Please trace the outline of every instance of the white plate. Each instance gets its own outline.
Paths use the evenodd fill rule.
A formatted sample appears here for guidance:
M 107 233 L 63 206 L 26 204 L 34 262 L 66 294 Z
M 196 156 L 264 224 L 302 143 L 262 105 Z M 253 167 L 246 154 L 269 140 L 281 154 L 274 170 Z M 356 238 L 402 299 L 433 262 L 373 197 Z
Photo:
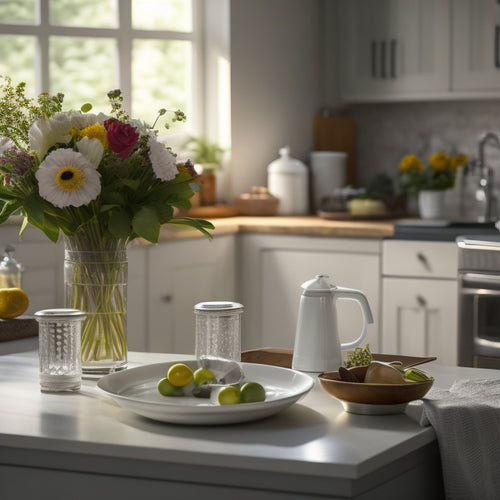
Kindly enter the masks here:
M 191 396 L 177 397 L 165 397 L 158 393 L 157 386 L 158 381 L 165 377 L 169 367 L 179 361 L 153 364 L 129 369 L 105 376 L 96 385 L 115 400 L 120 406 L 142 416 L 164 422 L 194 425 L 216 425 L 243 422 L 260 419 L 277 413 L 296 402 L 312 388 L 314 382 L 311 376 L 291 369 L 251 363 L 242 363 L 246 380 L 258 382 L 266 388 L 266 398 L 264 402 L 233 405 L 218 405 L 211 403 L 209 399 L 196 398 Z M 182 361 L 195 370 L 197 366 L 196 361 Z

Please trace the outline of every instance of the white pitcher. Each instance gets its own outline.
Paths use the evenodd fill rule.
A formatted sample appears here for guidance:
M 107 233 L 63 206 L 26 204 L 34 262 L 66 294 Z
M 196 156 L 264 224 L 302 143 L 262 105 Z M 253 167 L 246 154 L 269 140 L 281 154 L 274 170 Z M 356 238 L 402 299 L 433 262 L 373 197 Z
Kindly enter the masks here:
M 313 279 L 301 284 L 303 291 L 300 299 L 292 364 L 293 369 L 310 372 L 319 372 L 337 370 L 342 363 L 341 351 L 355 348 L 365 339 L 367 332 L 367 324 L 373 323 L 372 313 L 366 297 L 361 291 L 332 285 L 327 275 L 318 275 Z M 337 299 L 346 299 L 358 301 L 364 320 L 363 328 L 359 338 L 349 343 L 341 344 L 339 338 L 335 303 Z

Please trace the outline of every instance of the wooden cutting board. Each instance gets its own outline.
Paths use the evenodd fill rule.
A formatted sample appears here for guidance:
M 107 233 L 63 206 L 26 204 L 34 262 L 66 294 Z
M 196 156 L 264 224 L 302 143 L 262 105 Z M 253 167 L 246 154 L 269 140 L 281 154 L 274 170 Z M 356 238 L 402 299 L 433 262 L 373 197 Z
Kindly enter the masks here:
M 317 151 L 339 151 L 347 153 L 346 174 L 347 184 L 356 185 L 356 169 L 355 146 L 355 127 L 353 118 L 346 115 L 317 115 L 314 120 L 314 149 Z

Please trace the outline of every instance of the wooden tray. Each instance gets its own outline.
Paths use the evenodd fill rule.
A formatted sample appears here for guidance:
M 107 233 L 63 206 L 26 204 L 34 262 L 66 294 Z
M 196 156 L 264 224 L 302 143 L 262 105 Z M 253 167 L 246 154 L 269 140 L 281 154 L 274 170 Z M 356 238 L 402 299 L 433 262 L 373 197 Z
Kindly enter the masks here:
M 200 218 L 205 218 L 209 219 L 213 218 L 232 217 L 237 215 L 240 213 L 237 207 L 221 204 L 210 206 L 199 206 L 190 208 L 187 213 L 187 216 L 191 217 Z
M 263 348 L 261 349 L 249 350 L 241 352 L 241 361 L 262 364 L 291 368 L 292 364 L 293 350 L 289 349 L 269 348 Z M 417 357 L 394 354 L 382 354 L 372 353 L 373 359 L 379 361 L 387 362 L 394 361 L 401 361 L 403 368 L 415 366 L 436 360 L 436 357 Z
M 370 214 L 358 215 L 353 215 L 348 212 L 336 212 L 318 211 L 317 214 L 319 217 L 328 220 L 339 220 L 354 221 L 377 220 L 396 219 L 404 216 L 404 214 L 399 212 L 386 212 Z

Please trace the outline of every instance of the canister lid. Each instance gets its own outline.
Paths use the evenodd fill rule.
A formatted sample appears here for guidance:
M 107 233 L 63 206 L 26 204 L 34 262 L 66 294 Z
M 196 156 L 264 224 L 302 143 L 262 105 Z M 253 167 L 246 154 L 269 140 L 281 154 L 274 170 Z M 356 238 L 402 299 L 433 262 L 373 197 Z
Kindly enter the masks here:
M 244 306 L 241 304 L 236 302 L 222 301 L 211 301 L 209 302 L 202 302 L 195 305 L 194 308 L 195 311 L 211 312 L 228 311 L 236 311 L 243 310 Z
M 307 175 L 307 168 L 304 163 L 290 156 L 290 149 L 287 145 L 279 150 L 280 158 L 273 161 L 268 165 L 268 173 L 277 173 L 296 174 L 300 174 Z
M 37 320 L 46 319 L 83 319 L 86 317 L 86 313 L 76 309 L 66 308 L 58 308 L 54 309 L 49 309 L 37 311 L 34 315 L 35 315 Z

